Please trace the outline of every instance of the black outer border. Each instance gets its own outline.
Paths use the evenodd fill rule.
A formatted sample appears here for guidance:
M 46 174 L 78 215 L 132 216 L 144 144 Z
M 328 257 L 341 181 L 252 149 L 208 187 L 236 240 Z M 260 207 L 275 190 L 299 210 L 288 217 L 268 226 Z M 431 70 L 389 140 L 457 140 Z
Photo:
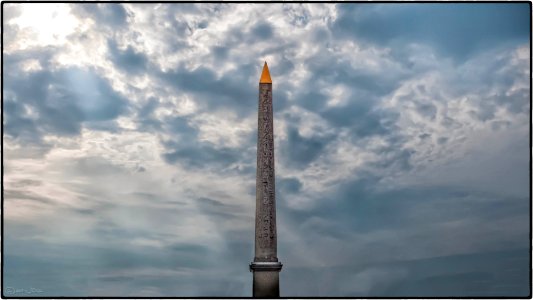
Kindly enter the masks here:
M 467 297 L 470 299 L 532 299 L 532 218 L 531 214 L 532 210 L 531 206 L 532 192 L 531 185 L 532 181 L 532 140 L 531 136 L 532 130 L 532 63 L 531 59 L 532 53 L 532 25 L 531 21 L 532 11 L 532 3 L 529 1 L 448 1 L 444 2 L 434 1 L 409 1 L 405 2 L 393 1 L 339 1 L 336 0 L 332 1 L 200 1 L 185 1 L 181 2 L 173 1 L 89 1 L 80 3 L 143 3 L 149 4 L 162 3 L 262 3 L 266 4 L 273 3 L 358 3 L 362 4 L 366 3 L 370 4 L 383 3 L 408 4 L 413 3 L 468 4 L 485 3 L 498 4 L 529 3 L 530 21 L 529 41 L 530 47 L 530 71 L 529 75 L 530 91 L 529 96 L 530 100 L 529 131 L 529 202 L 530 224 L 529 233 L 530 245 L 529 252 L 529 295 L 524 297 L 509 296 L 483 297 Z M 3 289 L 4 259 L 4 219 L 2 212 L 1 221 L 1 273 L 0 277 L 1 283 L 1 297 L 4 299 L 131 299 L 132 297 L 70 297 L 66 296 L 44 297 L 20 297 L 6 296 Z M 3 118 L 3 90 L 4 82 L 3 78 L 4 70 L 3 65 L 4 61 L 3 40 L 5 27 L 1 26 L 1 48 L 2 54 L 1 65 L 2 69 L 1 84 L 2 88 L 1 93 L 1 130 L 2 134 L 1 139 L 2 148 L 1 155 L 1 207 L 3 213 L 4 207 L 4 184 L 3 177 L 4 173 L 3 146 L 4 127 Z M 294 297 L 279 297 L 286 299 L 404 299 L 407 297 L 402 297 Z M 139 299 L 245 299 L 254 298 L 252 297 L 133 297 Z M 4 8 L 4 4 L 9 3 L 76 3 L 81 4 L 77 1 L 3 1 L 1 7 L 1 25 L 3 25 Z M 462 299 L 466 297 L 456 297 L 411 297 L 411 299 Z

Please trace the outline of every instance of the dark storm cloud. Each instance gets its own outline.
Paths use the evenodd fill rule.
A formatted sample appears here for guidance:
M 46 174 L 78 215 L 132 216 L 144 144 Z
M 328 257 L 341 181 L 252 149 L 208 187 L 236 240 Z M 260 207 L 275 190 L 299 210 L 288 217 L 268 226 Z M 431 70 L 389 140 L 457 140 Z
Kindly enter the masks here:
M 26 143 L 36 142 L 40 142 L 40 135 L 36 125 L 34 121 L 28 117 L 24 117 L 25 111 L 23 105 L 12 100 L 8 100 L 7 92 L 6 94 L 6 99 L 4 102 L 4 109 L 3 113 L 6 114 L 5 120 L 4 130 L 6 130 L 6 133 L 14 138 Z
M 23 66 L 24 61 L 30 60 L 36 60 L 43 69 L 48 69 L 52 68 L 53 64 L 52 60 L 53 60 L 56 53 L 60 51 L 60 48 L 52 46 L 41 46 L 39 47 L 32 47 L 31 49 L 27 49 L 23 51 L 17 51 L 9 54 L 5 54 L 4 61 L 4 66 L 5 70 L 9 70 L 11 74 L 16 75 L 23 72 Z
M 174 119 L 174 118 L 161 119 L 154 115 L 155 109 L 159 107 L 165 107 L 158 99 L 154 97 L 150 97 L 146 102 L 138 107 L 137 112 L 136 118 L 139 125 L 138 127 L 140 131 L 157 132 L 162 131 L 164 126 L 169 123 L 179 122 L 183 122 L 181 118 Z M 187 127 L 182 129 L 191 130 L 193 129 L 189 127 Z M 178 131 L 181 130 L 179 125 L 178 127 Z
M 127 102 L 123 97 L 113 90 L 107 81 L 99 76 L 91 69 L 69 68 L 54 70 L 45 69 L 25 73 L 16 68 L 18 57 L 12 57 L 6 54 L 6 71 L 4 76 L 5 108 L 4 114 L 6 134 L 21 141 L 38 141 L 43 134 L 48 133 L 66 136 L 78 135 L 84 122 L 93 123 L 112 120 L 127 110 Z M 31 115 L 26 109 L 34 110 L 35 116 Z
M 249 151 L 243 151 L 250 145 L 244 145 L 238 148 L 233 148 L 222 146 L 217 146 L 207 141 L 202 141 L 198 139 L 198 129 L 189 125 L 187 119 L 183 117 L 174 117 L 166 123 L 165 128 L 169 132 L 179 137 L 179 140 L 169 140 L 161 141 L 167 152 L 162 154 L 163 159 L 170 164 L 178 163 L 188 168 L 207 169 L 214 168 L 220 170 L 226 168 L 235 163 L 242 160 L 247 157 L 249 158 Z
M 252 28 L 251 34 L 258 39 L 262 40 L 271 38 L 273 35 L 273 29 L 271 25 L 266 22 L 262 22 L 257 24 Z
M 282 194 L 287 193 L 292 194 L 296 193 L 300 191 L 302 187 L 302 183 L 296 178 L 278 178 L 276 187 L 280 190 L 280 194 Z
M 278 227 L 290 226 L 306 247 L 311 247 L 321 256 L 345 251 L 342 264 L 326 267 L 312 267 L 292 266 L 293 263 L 305 261 L 306 250 L 290 249 L 291 237 L 277 236 L 285 267 L 282 284 L 286 296 L 409 296 L 414 295 L 425 297 L 432 295 L 446 296 L 475 295 L 521 295 L 527 291 L 527 264 L 523 265 L 528 259 L 528 198 L 509 198 L 505 200 L 489 193 L 477 193 L 451 187 L 405 188 L 382 191 L 375 189 L 381 178 L 366 176 L 359 180 L 344 182 L 332 195 L 326 195 L 314 208 L 304 211 L 294 210 L 283 201 L 278 201 Z M 463 245 L 469 245 L 468 255 L 442 254 L 460 252 Z M 412 257 L 433 256 L 427 259 L 405 259 L 405 253 Z M 381 239 L 367 240 L 373 236 L 378 236 L 384 232 L 390 233 Z M 309 290 L 306 283 L 310 280 L 318 283 Z M 331 245 L 331 240 L 344 244 L 344 248 Z M 322 237 L 328 237 L 328 243 L 317 242 Z M 457 233 L 453 224 L 463 228 L 461 233 Z M 277 199 L 291 197 L 287 192 Z M 429 284 L 432 288 L 422 288 L 423 284 Z M 354 233 L 363 234 L 366 238 L 360 238 Z
M 382 293 L 389 296 L 396 295 L 414 296 L 433 295 L 440 297 L 446 297 L 457 296 L 462 297 L 489 296 L 510 296 L 523 297 L 529 293 L 525 283 L 527 279 L 527 267 L 526 249 L 478 253 L 463 255 L 454 255 L 429 259 L 400 262 L 391 266 L 406 268 L 412 276 L 407 277 L 403 280 L 389 285 Z
M 218 147 L 208 142 L 202 142 L 195 140 L 191 140 L 182 143 L 174 142 L 170 142 L 164 143 L 165 148 L 172 151 L 164 154 L 163 157 L 168 163 L 183 163 L 186 167 L 197 168 L 206 168 L 216 166 L 224 168 L 238 161 L 241 157 L 239 150 L 226 147 Z
M 349 127 L 354 136 L 361 137 L 372 135 L 387 135 L 390 131 L 390 126 L 386 126 L 392 118 L 393 121 L 395 117 L 394 113 L 381 111 L 373 111 L 371 105 L 375 104 L 356 100 L 345 106 L 328 108 L 323 111 L 322 116 L 330 122 L 334 127 Z
M 507 183 L 497 185 L 492 193 L 486 185 L 494 185 L 494 181 L 490 179 L 481 183 L 465 182 L 463 186 L 445 185 L 412 186 L 380 190 L 384 178 L 373 173 L 359 173 L 359 180 L 348 179 L 337 182 L 337 186 L 321 196 L 312 209 L 298 210 L 286 205 L 292 194 L 278 190 L 278 221 L 284 226 L 295 228 L 294 235 L 302 237 L 305 243 L 313 244 L 320 253 L 342 249 L 313 241 L 319 239 L 318 235 L 353 245 L 354 251 L 345 258 L 347 266 L 341 271 L 354 276 L 366 268 L 373 269 L 392 264 L 408 251 L 413 257 L 428 256 L 438 256 L 448 253 L 470 253 L 473 260 L 484 261 L 496 251 L 516 251 L 520 254 L 518 259 L 527 260 L 527 247 L 529 202 L 527 201 L 526 182 L 522 180 L 527 172 L 527 165 L 519 166 L 512 162 L 519 158 L 527 156 L 520 151 L 512 151 L 501 158 L 501 168 L 513 168 L 508 176 L 513 176 L 512 182 L 520 181 L 512 189 L 523 191 L 513 196 L 505 192 Z M 458 289 L 456 280 L 464 273 L 470 273 L 465 280 L 469 282 L 468 295 L 480 295 L 494 284 L 524 279 L 524 270 L 517 273 L 513 271 L 496 278 L 494 272 L 497 268 L 481 272 L 476 265 L 465 265 L 460 272 L 453 268 L 443 270 L 438 260 L 428 260 L 428 268 L 417 271 L 417 280 L 410 276 L 401 276 L 391 279 L 391 289 L 382 285 L 383 276 L 377 274 L 375 278 L 368 278 L 368 289 L 358 290 L 363 284 L 354 289 L 336 286 L 334 282 L 321 286 L 316 295 L 365 295 L 382 296 L 384 292 L 399 295 L 408 292 L 399 287 L 414 285 L 419 288 L 423 281 L 432 284 L 438 291 L 438 295 L 449 295 Z M 303 295 L 300 289 L 291 287 L 299 284 L 299 278 L 312 271 L 314 278 L 326 280 L 331 276 L 324 275 L 321 270 L 310 268 L 300 270 L 290 267 L 290 261 L 298 258 L 298 254 L 287 247 L 292 242 L 279 235 L 280 252 L 284 254 L 291 284 L 287 295 Z M 394 150 L 394 137 L 390 145 L 382 149 L 390 160 L 373 165 L 387 170 L 402 169 L 402 160 L 393 156 L 403 152 Z M 491 263 L 513 269 L 511 261 L 512 255 L 498 255 L 491 257 Z M 383 232 L 390 232 L 391 236 L 379 241 L 358 240 L 354 233 L 379 236 Z M 514 294 L 515 288 L 521 291 L 525 284 L 519 283 L 514 287 L 503 287 L 492 290 L 497 294 Z M 414 261 L 405 261 L 402 268 L 408 273 L 419 264 Z M 471 289 L 475 282 L 484 280 L 487 275 L 492 278 L 476 291 Z M 445 259 L 454 265 L 461 264 L 454 254 Z M 512 148 L 526 149 L 528 142 L 521 142 Z M 433 295 L 427 289 L 421 289 L 424 296 Z M 486 163 L 482 161 L 472 161 L 472 166 Z M 328 267 L 336 273 L 342 270 Z M 347 281 L 359 282 L 357 277 Z M 383 274 L 390 273 L 392 269 L 388 268 Z
M 393 48 L 399 48 L 410 42 L 428 43 L 444 54 L 452 57 L 459 61 L 463 61 L 475 53 L 490 47 L 500 47 L 510 43 L 527 42 L 529 37 L 530 7 L 527 3 L 515 3 L 483 4 L 466 3 L 462 4 L 432 4 L 398 5 L 338 4 L 340 14 L 333 26 L 334 33 L 346 35 Z
M 99 120 L 95 121 L 88 121 L 84 122 L 84 126 L 88 129 L 98 131 L 118 132 L 120 129 L 120 127 L 114 118 L 113 120 L 109 120 L 103 121 Z
M 234 110 L 241 116 L 248 114 L 256 107 L 257 82 L 253 80 L 256 69 L 254 65 L 248 64 L 241 64 L 239 69 L 226 72 L 221 78 L 217 78 L 215 73 L 210 69 L 202 66 L 192 70 L 188 70 L 183 67 L 167 72 L 159 74 L 161 78 L 171 84 L 177 91 L 183 92 L 194 93 L 196 101 L 206 106 L 209 111 L 222 108 Z
M 294 63 L 290 57 L 287 57 L 287 55 L 283 55 L 280 60 L 278 66 L 271 74 L 275 76 L 280 76 L 289 74 L 293 71 L 295 67 Z M 276 83 L 276 89 L 280 89 L 281 86 Z
M 335 199 L 329 208 L 322 208 L 329 215 L 334 215 L 345 224 L 351 224 L 352 232 L 389 228 L 418 226 L 425 223 L 427 224 L 464 219 L 488 221 L 514 216 L 524 216 L 523 211 L 527 205 L 523 198 L 509 198 L 505 201 L 487 193 L 479 193 L 464 189 L 449 187 L 409 188 L 384 192 L 375 191 L 368 187 L 376 186 L 376 181 L 363 179 L 353 182 L 342 183 L 333 199 Z M 424 210 L 423 214 L 410 214 Z
M 357 267 L 346 266 L 326 267 L 299 267 L 285 268 L 281 282 L 281 288 L 288 297 L 295 296 L 304 297 L 310 295 L 326 297 L 334 295 L 340 297 L 451 297 L 501 297 L 505 296 L 524 297 L 528 294 L 528 263 L 527 248 L 507 251 L 486 252 L 458 255 L 452 255 L 428 259 L 412 260 L 407 260 Z M 309 285 L 310 280 L 318 284 Z M 340 277 L 347 280 L 335 280 Z M 350 284 L 356 281 L 360 284 Z
M 234 148 L 223 146 L 218 146 L 208 141 L 203 141 L 199 139 L 199 131 L 197 127 L 191 125 L 191 120 L 186 116 L 174 116 L 159 118 L 153 115 L 153 110 L 161 104 L 156 98 L 151 98 L 137 110 L 137 118 L 142 126 L 139 130 L 157 132 L 165 132 L 171 136 L 171 139 L 160 139 L 160 143 L 165 149 L 161 156 L 168 164 L 178 164 L 190 169 L 214 169 L 220 172 L 233 164 L 250 158 L 251 153 L 249 148 L 256 133 L 252 133 L 241 146 Z M 231 172 L 246 173 L 252 173 L 248 168 L 237 167 L 227 171 Z
M 38 125 L 35 120 L 27 116 L 23 101 L 15 101 L 18 92 L 17 88 L 24 92 L 32 92 L 25 86 L 10 86 L 10 82 L 9 77 L 14 78 L 18 75 L 22 76 L 20 69 L 22 69 L 22 61 L 35 58 L 44 69 L 50 67 L 50 60 L 58 49 L 51 47 L 45 47 L 43 48 L 18 52 L 8 55 L 4 55 L 4 68 L 7 72 L 4 83 L 4 97 L 3 101 L 4 107 L 3 113 L 4 119 L 4 129 L 7 134 L 24 143 L 34 143 L 38 144 L 42 143 Z
M 212 70 L 202 67 L 192 70 L 188 70 L 182 67 L 175 70 L 160 74 L 160 78 L 169 83 L 178 92 L 186 92 L 193 96 L 195 101 L 199 103 L 202 111 L 213 112 L 220 110 L 231 110 L 237 113 L 239 117 L 245 117 L 252 114 L 257 105 L 255 94 L 257 83 L 251 82 L 252 74 L 256 71 L 254 66 L 247 64 L 237 70 L 224 73 L 221 78 L 217 78 Z M 168 118 L 162 122 L 153 117 L 151 113 L 157 100 L 151 99 L 141 110 L 139 115 L 144 123 L 154 128 L 161 126 L 166 131 L 180 137 L 180 141 L 161 141 L 166 150 L 163 156 L 164 160 L 169 163 L 179 163 L 189 168 L 217 168 L 220 172 L 222 168 L 226 168 L 235 163 L 251 158 L 250 148 L 256 140 L 256 132 L 250 133 L 242 145 L 236 148 L 215 145 L 207 141 L 200 141 L 198 138 L 199 130 L 191 125 L 187 117 L 174 117 Z M 236 169 L 233 171 L 250 173 L 248 169 Z
M 328 144 L 333 138 L 333 136 L 327 137 L 313 137 L 307 138 L 300 135 L 297 128 L 293 127 L 288 127 L 288 138 L 280 143 L 280 150 L 281 158 L 284 164 L 290 167 L 299 168 L 304 168 L 308 167 L 310 163 L 318 159 L 321 153 L 323 153 Z
M 291 85 L 286 83 L 277 83 L 273 92 L 272 99 L 273 97 L 273 107 L 274 117 L 278 119 L 278 113 L 282 112 L 288 108 L 290 104 L 288 99 L 289 91 L 293 89 Z
M 416 110 L 422 115 L 432 120 L 434 120 L 436 116 L 437 109 L 434 104 L 428 103 L 417 103 L 416 106 Z
M 332 57 L 325 57 L 318 54 L 306 61 L 306 67 L 312 75 L 305 83 L 308 87 L 296 90 L 305 92 L 297 92 L 295 102 L 300 106 L 317 113 L 335 128 L 349 127 L 354 135 L 361 137 L 372 135 L 388 135 L 389 128 L 388 124 L 394 121 L 396 117 L 394 111 L 386 111 L 377 109 L 381 104 L 381 98 L 399 87 L 405 77 L 410 76 L 409 72 L 401 70 L 387 73 L 372 71 L 362 68 L 355 68 Z M 342 85 L 348 89 L 347 103 L 337 106 L 328 106 L 327 102 L 331 98 L 313 87 L 318 83 L 329 85 Z
M 119 49 L 115 41 L 110 39 L 108 42 L 109 55 L 111 60 L 118 68 L 122 69 L 131 74 L 138 74 L 146 70 L 148 60 L 145 54 L 137 52 L 130 46 L 129 46 L 124 50 Z
M 230 50 L 228 47 L 218 46 L 214 46 L 211 51 L 214 55 L 217 60 L 222 60 L 226 59 Z
M 298 104 L 302 107 L 306 108 L 307 110 L 314 111 L 318 111 L 325 106 L 327 101 L 329 97 L 318 91 L 314 91 L 310 88 L 309 91 L 302 94 L 298 97 L 299 102 Z
M 305 61 L 305 65 L 311 75 L 307 83 L 311 85 L 321 82 L 332 84 L 344 84 L 349 86 L 355 95 L 359 96 L 359 94 L 363 93 L 362 97 L 369 93 L 373 96 L 383 96 L 389 93 L 395 89 L 400 85 L 402 79 L 411 74 L 411 71 L 399 70 L 384 72 L 381 70 L 373 70 L 366 67 L 355 67 L 345 61 L 341 60 L 337 57 L 333 56 L 325 56 L 318 53 Z

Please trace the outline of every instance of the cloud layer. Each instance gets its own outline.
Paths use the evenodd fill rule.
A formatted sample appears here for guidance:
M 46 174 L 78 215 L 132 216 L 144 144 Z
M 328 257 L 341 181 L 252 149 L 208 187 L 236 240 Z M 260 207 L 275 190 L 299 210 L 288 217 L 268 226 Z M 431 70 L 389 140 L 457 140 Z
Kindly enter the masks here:
M 248 264 L 253 258 L 257 104 L 257 84 L 263 61 L 268 61 L 273 80 L 274 97 L 278 231 L 278 256 L 285 266 L 280 276 L 282 296 L 418 296 L 425 297 L 526 296 L 529 291 L 529 183 L 530 7 L 526 4 L 75 4 L 30 4 L 4 4 L 4 247 L 4 293 L 36 293 L 40 296 L 250 296 L 252 287 Z

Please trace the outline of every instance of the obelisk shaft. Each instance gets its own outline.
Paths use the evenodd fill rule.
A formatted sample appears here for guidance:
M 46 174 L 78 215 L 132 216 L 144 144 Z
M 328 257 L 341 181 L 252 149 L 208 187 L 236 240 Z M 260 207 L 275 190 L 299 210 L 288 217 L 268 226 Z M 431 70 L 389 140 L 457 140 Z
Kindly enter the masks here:
M 275 180 L 274 157 L 273 130 L 272 95 L 272 84 L 260 83 L 259 90 L 258 134 L 257 157 L 256 196 L 256 222 L 255 245 L 255 256 L 254 261 L 268 262 L 269 261 L 277 261 L 276 215 L 275 204 Z
M 266 63 L 265 64 L 259 85 L 258 135 L 257 152 L 256 197 L 255 247 L 255 254 L 254 261 L 249 268 L 254 272 L 253 285 L 253 297 L 279 297 L 279 272 L 282 266 L 278 261 L 277 252 L 276 214 L 275 195 L 274 141 L 273 130 L 272 84 Z

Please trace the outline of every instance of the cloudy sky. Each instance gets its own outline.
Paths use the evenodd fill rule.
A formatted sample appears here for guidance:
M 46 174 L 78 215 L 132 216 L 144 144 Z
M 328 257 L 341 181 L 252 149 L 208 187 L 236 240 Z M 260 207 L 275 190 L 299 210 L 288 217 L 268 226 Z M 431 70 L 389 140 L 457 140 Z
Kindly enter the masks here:
M 253 278 L 247 267 L 253 258 L 258 81 L 264 60 L 268 62 L 273 80 L 274 98 L 278 239 L 278 256 L 284 266 L 280 275 L 282 296 L 526 296 L 529 292 L 529 221 L 530 5 L 524 4 L 49 4 L 3 4 L 3 31 L 4 295 L 25 296 L 251 296 Z

